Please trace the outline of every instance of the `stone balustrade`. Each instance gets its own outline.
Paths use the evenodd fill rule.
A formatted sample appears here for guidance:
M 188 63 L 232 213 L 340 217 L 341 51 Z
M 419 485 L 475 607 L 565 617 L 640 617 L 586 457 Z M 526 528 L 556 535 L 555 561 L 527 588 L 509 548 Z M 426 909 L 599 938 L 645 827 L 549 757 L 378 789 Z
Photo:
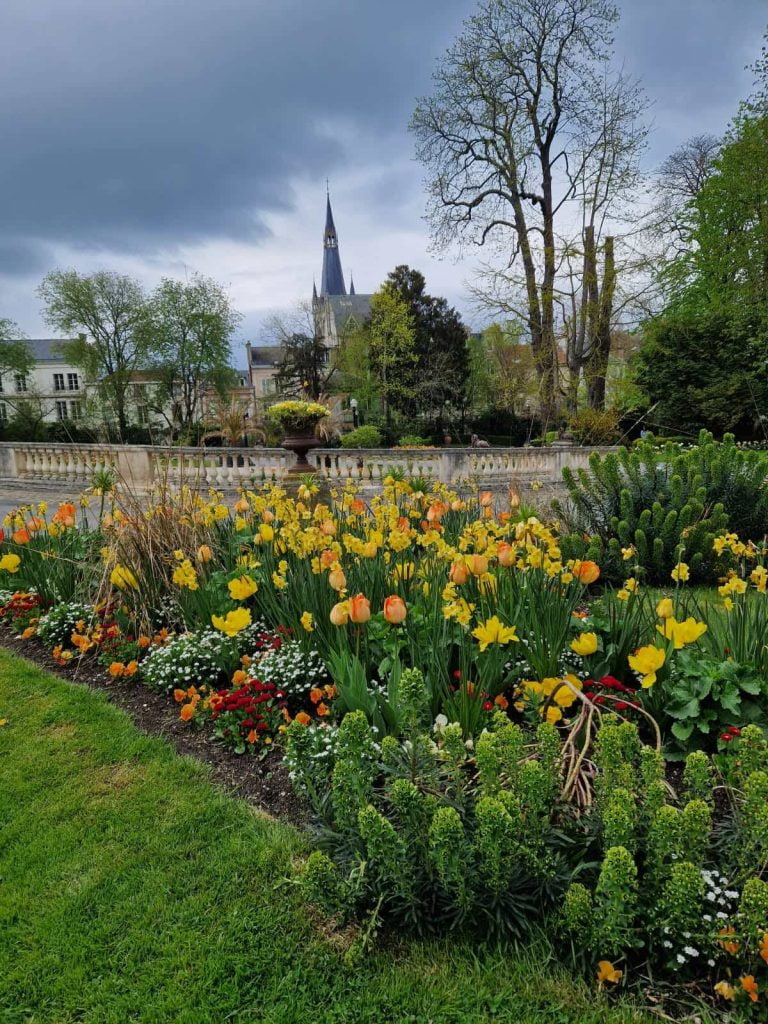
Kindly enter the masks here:
M 0 442 L 0 485 L 58 484 L 63 497 L 90 485 L 97 470 L 107 467 L 132 490 L 140 494 L 165 483 L 175 489 L 183 485 L 229 491 L 289 479 L 296 464 L 296 455 L 280 448 L 192 448 L 167 446 L 99 445 Z M 458 490 L 487 489 L 497 492 L 515 491 L 523 500 L 537 494 L 539 500 L 553 497 L 561 487 L 563 469 L 586 467 L 591 452 L 610 450 L 561 446 L 547 448 L 429 449 L 317 449 L 309 455 L 314 475 L 329 486 L 342 485 L 350 480 L 367 493 L 375 493 L 391 472 L 442 482 Z

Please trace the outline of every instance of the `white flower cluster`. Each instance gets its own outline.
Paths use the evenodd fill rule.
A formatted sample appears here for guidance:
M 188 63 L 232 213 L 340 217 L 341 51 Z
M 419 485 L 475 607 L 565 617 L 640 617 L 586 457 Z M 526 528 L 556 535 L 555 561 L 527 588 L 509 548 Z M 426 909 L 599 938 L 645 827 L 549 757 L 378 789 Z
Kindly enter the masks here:
M 77 622 L 83 621 L 87 624 L 91 624 L 94 618 L 94 610 L 92 606 L 78 602 L 63 602 L 54 606 L 40 618 L 37 631 L 40 638 L 45 644 L 53 647 L 59 644 L 68 644 Z
M 740 894 L 737 890 L 729 887 L 728 880 L 716 870 L 702 869 L 701 874 L 705 884 L 705 902 L 710 905 L 711 912 L 705 912 L 702 916 L 703 929 L 700 938 L 704 940 L 701 944 L 711 945 L 716 948 L 720 931 L 736 911 Z M 706 965 L 711 968 L 715 966 L 716 959 L 703 953 L 694 943 L 696 941 L 690 932 L 685 932 L 681 935 L 686 944 L 674 953 L 674 944 L 669 937 L 669 928 L 665 928 L 662 946 L 670 952 L 672 966 L 679 969 L 696 960 L 700 962 L 706 957 Z
M 250 672 L 263 682 L 275 684 L 290 697 L 305 698 L 313 688 L 328 685 L 329 677 L 323 660 L 317 651 L 305 652 L 297 641 L 286 641 L 278 648 L 254 654 Z

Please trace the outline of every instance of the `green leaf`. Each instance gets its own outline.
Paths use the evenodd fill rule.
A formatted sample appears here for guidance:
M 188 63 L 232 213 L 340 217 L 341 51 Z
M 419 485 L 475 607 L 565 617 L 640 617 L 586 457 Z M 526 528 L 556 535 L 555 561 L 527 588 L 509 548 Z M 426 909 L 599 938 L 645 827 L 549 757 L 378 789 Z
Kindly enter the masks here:
M 682 742 L 687 741 L 691 736 L 695 727 L 695 723 L 691 722 L 675 722 L 672 726 L 671 731 L 676 738 Z

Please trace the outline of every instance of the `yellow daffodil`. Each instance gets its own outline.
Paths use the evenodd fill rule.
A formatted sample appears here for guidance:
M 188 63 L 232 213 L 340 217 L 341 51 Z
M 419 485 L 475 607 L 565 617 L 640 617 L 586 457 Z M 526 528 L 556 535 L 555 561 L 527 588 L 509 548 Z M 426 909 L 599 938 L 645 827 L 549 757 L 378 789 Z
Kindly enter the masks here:
M 570 647 L 573 652 L 583 657 L 593 654 L 598 650 L 598 638 L 596 634 L 592 632 L 586 632 L 571 641 Z
M 194 591 L 198 590 L 198 577 L 196 572 L 189 559 L 184 559 L 173 572 L 173 581 L 177 586 Z
M 110 582 L 119 589 L 138 589 L 138 583 L 134 574 L 129 568 L 121 565 L 115 566 L 110 575 Z
M 227 613 L 225 617 L 213 615 L 211 620 L 213 625 L 216 629 L 230 637 L 234 637 L 245 628 L 250 625 L 252 620 L 250 610 L 246 608 L 241 607 Z
M 629 656 L 629 665 L 641 678 L 641 684 L 643 688 L 650 688 L 656 681 L 656 672 L 664 665 L 666 658 L 665 651 L 652 645 L 647 645 L 637 649 L 634 654 Z
M 685 582 L 689 580 L 689 566 L 680 560 L 671 572 L 671 578 L 676 582 Z
M 607 983 L 614 984 L 621 980 L 623 975 L 623 971 L 616 969 L 611 961 L 605 960 L 598 961 L 597 974 L 597 980 L 600 987 Z
M 673 603 L 671 598 L 665 597 L 660 600 L 656 606 L 656 615 L 660 618 L 667 619 L 673 616 L 674 610 Z
M 300 619 L 301 624 L 305 631 L 310 632 L 314 631 L 314 621 L 312 613 L 306 610 L 301 616 Z
M 234 600 L 239 601 L 244 601 L 257 592 L 258 588 L 258 583 L 249 575 L 245 574 L 231 581 L 227 584 L 230 597 Z
M 621 552 L 623 560 L 627 561 L 631 559 L 635 554 L 636 550 L 634 546 L 630 545 L 629 547 L 622 548 Z
M 481 652 L 486 650 L 492 644 L 503 646 L 511 642 L 520 642 L 514 626 L 506 627 L 497 616 L 492 616 L 473 630 L 472 634 L 479 642 L 479 648 Z
M 692 616 L 682 622 L 678 622 L 674 617 L 670 617 L 665 620 L 663 625 L 657 625 L 657 631 L 663 635 L 666 640 L 673 640 L 674 648 L 678 650 L 689 644 L 696 642 L 707 630 L 707 625 L 702 622 L 697 622 Z

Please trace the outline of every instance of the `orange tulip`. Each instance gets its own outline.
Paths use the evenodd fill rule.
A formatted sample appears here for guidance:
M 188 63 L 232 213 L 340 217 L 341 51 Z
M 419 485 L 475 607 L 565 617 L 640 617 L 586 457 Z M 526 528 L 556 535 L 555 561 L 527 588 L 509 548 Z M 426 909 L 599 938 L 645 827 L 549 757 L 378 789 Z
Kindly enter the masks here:
M 273 522 L 275 517 L 273 513 L 267 509 L 262 512 L 261 518 L 263 523 L 269 524 Z
M 479 495 L 479 503 L 481 507 L 487 507 L 492 505 L 493 501 L 493 493 L 490 491 L 482 491 Z
M 361 514 L 365 512 L 365 504 L 362 500 L 358 499 L 354 499 L 350 505 L 350 511 L 356 514 Z
M 75 525 L 76 506 L 72 503 L 66 502 L 59 505 L 58 509 L 53 516 L 53 521 L 68 528 Z
M 384 602 L 383 611 L 384 617 L 386 621 L 392 624 L 401 624 L 405 619 L 407 615 L 407 608 L 405 602 L 397 595 L 391 595 L 386 598 Z
M 31 539 L 31 534 L 26 528 L 22 528 L 15 531 L 12 535 L 12 539 L 14 543 L 21 545 L 28 543 Z
M 488 570 L 488 560 L 485 556 L 477 554 L 468 555 L 467 561 L 468 567 L 471 573 L 476 576 L 484 575 Z
M 249 511 L 250 507 L 248 500 L 244 498 L 240 498 L 235 502 L 234 507 L 235 512 L 239 514 L 243 514 Z
M 325 519 L 320 525 L 320 532 L 327 536 L 332 536 L 336 531 L 336 526 L 333 520 L 329 519 Z
M 600 568 L 594 561 L 586 560 L 576 560 L 573 566 L 573 574 L 580 582 L 587 585 L 596 581 L 599 577 L 601 572 Z
M 204 564 L 209 562 L 212 558 L 213 554 L 211 547 L 206 544 L 201 544 L 197 550 L 197 557 L 198 561 Z
M 362 594 L 357 594 L 349 600 L 349 617 L 353 623 L 359 624 L 363 624 L 369 620 L 371 616 L 370 601 Z
M 330 572 L 328 578 L 329 585 L 336 591 L 342 591 L 346 586 L 346 577 L 342 569 L 335 569 Z
M 515 550 L 511 545 L 505 542 L 501 542 L 498 546 L 497 552 L 497 556 L 499 564 L 504 567 L 509 567 L 515 564 Z
M 321 552 L 320 559 L 320 566 L 325 569 L 330 567 L 337 560 L 338 556 L 337 553 L 330 549 L 326 549 Z
M 333 606 L 330 613 L 330 620 L 333 625 L 342 626 L 347 624 L 349 617 L 349 604 L 345 600 L 344 602 L 340 602 Z
M 449 574 L 449 579 L 454 583 L 460 585 L 466 583 L 469 577 L 469 571 L 466 565 L 462 562 L 454 562 L 451 567 Z

